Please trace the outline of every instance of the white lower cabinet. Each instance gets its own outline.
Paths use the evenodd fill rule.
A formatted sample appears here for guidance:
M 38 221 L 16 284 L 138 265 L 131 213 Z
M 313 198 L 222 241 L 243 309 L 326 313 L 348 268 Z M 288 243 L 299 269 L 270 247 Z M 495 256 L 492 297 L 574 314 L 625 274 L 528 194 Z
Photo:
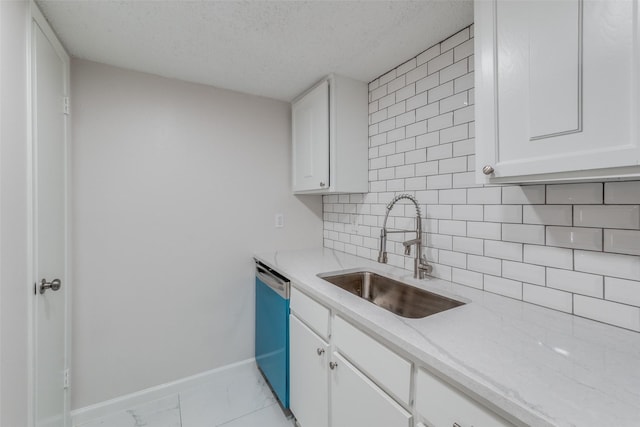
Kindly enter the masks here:
M 370 427 L 409 427 L 411 422 L 411 415 L 349 362 L 337 353 L 333 353 L 333 367 L 331 374 L 331 427 L 353 427 L 357 426 Z
M 339 315 L 332 315 L 329 309 L 297 289 L 292 287 L 290 325 L 290 408 L 300 427 L 505 427 L 513 425 L 500 416 L 425 369 L 417 367 L 421 362 L 402 356 L 380 340 Z
M 328 406 L 329 392 L 328 364 L 329 354 L 329 345 L 296 317 L 295 315 L 290 315 L 290 408 L 296 417 L 300 425 L 304 427 L 328 427 L 329 410 Z
M 418 369 L 415 404 L 416 410 L 420 416 L 436 427 L 509 427 L 514 425 L 473 400 L 444 381 L 423 369 Z

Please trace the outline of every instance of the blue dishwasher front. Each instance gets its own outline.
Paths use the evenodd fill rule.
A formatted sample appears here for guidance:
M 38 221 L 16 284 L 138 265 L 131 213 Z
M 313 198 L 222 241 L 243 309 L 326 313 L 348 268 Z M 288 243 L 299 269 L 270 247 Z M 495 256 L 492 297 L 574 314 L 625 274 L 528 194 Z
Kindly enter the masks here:
M 285 410 L 289 408 L 289 281 L 280 274 L 261 263 L 256 262 L 256 297 L 255 320 L 255 358 L 258 366 Z

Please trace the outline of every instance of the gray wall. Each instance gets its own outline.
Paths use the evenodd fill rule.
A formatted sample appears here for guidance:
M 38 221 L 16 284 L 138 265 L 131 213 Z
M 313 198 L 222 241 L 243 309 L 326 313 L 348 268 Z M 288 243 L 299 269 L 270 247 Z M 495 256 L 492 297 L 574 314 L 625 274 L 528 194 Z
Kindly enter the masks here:
M 75 59 L 72 64 L 72 165 L 74 290 L 73 295 L 73 410 L 111 398 L 253 357 L 254 321 L 254 288 L 251 256 L 254 252 L 317 246 L 322 242 L 321 198 L 317 197 L 297 198 L 290 193 L 290 107 L 287 103 L 154 76 Z M 285 229 L 274 229 L 274 213 L 284 213 Z
M 29 316 L 28 299 L 32 296 L 29 280 L 29 261 L 27 250 L 27 213 L 27 122 L 26 41 L 29 6 L 26 1 L 0 1 L 0 425 L 4 427 L 24 426 L 28 424 L 29 403 L 27 386 L 28 350 L 28 326 Z
M 377 258 L 378 238 L 387 204 L 396 193 L 407 192 L 414 194 L 423 205 L 427 256 L 434 266 L 434 276 L 509 297 L 640 332 L 640 181 L 627 182 L 485 187 L 474 183 L 475 158 L 473 26 L 462 30 L 370 83 L 369 124 L 369 194 L 324 196 L 324 246 L 373 259 Z M 403 255 L 402 235 L 394 234 L 389 245 L 389 264 L 412 269 L 412 259 Z M 415 210 L 395 207 L 389 225 L 398 228 L 413 228 Z

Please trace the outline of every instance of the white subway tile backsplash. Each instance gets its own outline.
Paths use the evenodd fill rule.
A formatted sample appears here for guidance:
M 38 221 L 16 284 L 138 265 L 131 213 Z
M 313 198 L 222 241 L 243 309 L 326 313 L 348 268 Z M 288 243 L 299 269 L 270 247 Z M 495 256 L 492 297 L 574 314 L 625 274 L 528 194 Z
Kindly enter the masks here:
M 428 74 L 431 74 L 440 70 L 452 64 L 453 62 L 453 52 L 454 51 L 450 50 L 439 55 L 432 59 L 428 63 Z
M 534 244 L 544 244 L 545 240 L 544 226 L 535 225 L 513 224 L 502 224 L 502 239 L 506 241 Z
M 576 250 L 574 253 L 574 263 L 576 271 L 588 272 L 607 276 L 630 279 L 634 280 L 640 277 L 640 257 L 615 254 Z
M 440 83 L 448 82 L 464 75 L 468 72 L 468 62 L 466 58 L 465 58 L 455 62 L 451 65 L 440 70 Z
M 427 159 L 427 150 L 423 149 L 419 149 L 415 150 L 409 151 L 405 153 L 405 163 L 409 164 L 414 163 L 425 162 Z
M 438 224 L 440 234 L 452 235 L 459 236 L 466 236 L 466 221 L 446 220 L 440 220 Z
M 604 295 L 605 299 L 624 303 L 636 306 L 640 306 L 640 282 L 633 280 L 627 280 L 608 277 L 605 280 L 605 290 Z
M 437 249 L 452 250 L 452 236 L 440 234 L 427 233 L 427 246 L 429 246 Z
M 418 94 L 410 98 L 405 101 L 407 110 L 414 110 L 420 107 L 422 107 L 428 104 L 428 96 L 427 92 L 422 92 L 418 91 Z M 436 110 L 436 114 L 438 113 Z
M 455 158 L 450 158 L 439 160 L 439 169 L 440 173 L 453 173 L 466 172 L 466 168 L 467 164 L 465 157 L 453 157 Z M 466 189 L 465 192 L 465 199 L 466 197 Z
M 439 250 L 439 263 L 453 267 L 466 268 L 466 255 L 458 252 L 449 251 L 443 250 Z
M 442 53 L 457 46 L 469 39 L 469 28 L 466 28 L 453 35 L 441 42 L 441 47 Z
M 457 157 L 462 156 L 474 154 L 475 146 L 475 139 L 465 139 L 467 140 L 457 141 L 453 143 L 453 156 Z
M 466 189 L 450 189 L 448 190 L 440 190 L 439 197 L 439 202 L 447 204 L 466 204 Z
M 485 239 L 496 240 L 501 240 L 502 232 L 502 228 L 500 223 L 480 222 L 475 222 L 469 221 L 467 224 L 467 235 L 470 237 Z
M 452 268 L 452 281 L 471 287 L 479 289 L 483 289 L 483 275 L 469 270 L 458 268 Z
M 640 333 L 640 308 L 607 301 L 600 299 L 587 297 L 579 295 L 574 295 L 574 314 L 636 331 Z
M 449 112 L 444 114 L 431 118 L 427 120 L 427 132 L 433 132 L 445 128 L 453 126 L 453 112 Z
M 570 292 L 599 298 L 603 298 L 603 278 L 602 276 L 561 269 L 547 268 L 547 286 L 558 289 Z
M 437 132 L 433 132 L 422 135 L 416 136 L 416 148 L 422 148 L 429 147 L 440 144 L 439 133 Z
M 422 107 L 416 108 L 416 120 L 427 120 L 434 117 L 438 116 L 439 112 L 439 105 L 436 101 L 436 103 L 426 105 Z
M 388 106 L 387 109 L 387 113 L 388 117 L 394 117 L 406 112 L 407 110 L 407 101 L 402 101 Z
M 532 245 L 524 245 L 524 262 L 532 264 L 569 269 L 573 269 L 573 251 L 569 249 L 565 249 L 546 246 Z
M 631 181 L 629 182 L 609 182 L 604 184 L 604 188 L 605 204 L 640 204 L 640 181 Z
M 504 260 L 502 263 L 502 275 L 503 277 L 520 281 L 544 286 L 546 273 L 544 267 L 523 263 Z
M 572 294 L 568 292 L 565 292 L 541 286 L 533 285 L 525 283 L 523 286 L 523 300 L 531 303 L 567 313 L 572 313 L 573 307 L 573 301 Z
M 487 291 L 520 300 L 522 299 L 522 283 L 518 281 L 488 275 L 484 275 L 484 289 Z
M 475 109 L 473 105 L 468 106 L 454 111 L 454 125 L 465 123 L 473 122 L 475 118 Z
M 469 73 L 454 80 L 454 94 L 459 92 L 468 90 L 473 88 L 474 82 L 474 73 L 470 72 Z
M 484 245 L 484 252 L 485 256 L 522 262 L 523 245 L 520 243 L 503 242 L 501 241 L 485 240 Z
M 440 106 L 440 113 L 443 113 L 460 109 L 466 107 L 468 104 L 468 97 L 466 92 L 462 92 L 457 94 L 449 96 L 440 100 L 439 102 Z M 453 92 L 453 85 L 451 85 L 451 92 Z
M 473 54 L 474 47 L 473 44 L 473 40 L 467 40 L 454 48 L 454 61 L 458 61 L 462 59 L 466 58 Z
M 493 222 L 510 223 L 522 223 L 522 206 L 512 205 L 490 205 L 484 207 L 484 213 L 485 221 Z
M 452 205 L 433 205 L 427 205 L 426 212 L 426 218 L 441 219 L 452 219 Z
M 501 204 L 501 187 L 488 187 L 486 188 L 479 188 L 469 189 L 467 194 L 469 204 Z
M 481 185 L 475 183 L 475 174 L 472 172 L 462 172 L 458 173 L 453 173 L 453 188 L 467 188 L 480 187 Z
M 455 236 L 453 238 L 453 250 L 456 251 L 469 254 L 483 255 L 484 251 L 484 241 L 481 239 L 465 237 Z
M 547 185 L 547 198 L 546 203 L 553 204 L 603 204 L 603 183 L 586 183 L 584 184 L 573 184 L 551 185 Z
M 523 211 L 523 223 L 532 224 L 554 225 L 571 226 L 572 224 L 572 206 L 568 205 L 526 205 L 522 207 Z
M 502 204 L 514 204 L 518 205 L 520 204 L 524 205 L 529 204 L 545 204 L 545 185 L 534 185 L 532 186 L 512 186 L 502 187 Z
M 422 79 L 416 82 L 416 93 L 424 92 L 439 85 L 439 74 L 435 73 Z
M 406 73 L 411 70 L 415 68 L 416 68 L 417 64 L 416 58 L 412 58 L 396 68 L 396 74 L 399 76 Z
M 423 64 L 412 70 L 406 74 L 406 83 L 412 83 L 417 81 L 427 76 L 428 74 L 428 68 L 427 64 Z
M 546 244 L 550 246 L 554 246 L 567 248 L 593 250 L 602 250 L 602 230 L 598 229 L 571 227 L 561 227 L 551 226 L 546 228 Z
M 460 220 L 477 221 L 483 221 L 483 207 L 480 205 L 470 205 L 466 204 L 464 205 L 459 205 L 453 206 L 453 210 L 452 219 Z
M 425 63 L 439 55 L 441 54 L 440 46 L 441 48 L 440 43 L 438 43 L 420 54 L 416 57 L 417 65 L 420 65 Z
M 452 188 L 452 178 L 451 174 L 442 174 L 444 175 L 427 176 L 427 188 L 432 189 L 445 189 Z
M 576 205 L 574 208 L 574 226 L 591 227 L 622 228 L 627 229 L 640 229 L 640 206 L 636 205 L 619 206 L 613 205 L 596 206 L 582 205 Z
M 415 90 L 415 84 L 412 83 L 395 92 L 396 98 L 396 102 L 402 101 L 415 95 L 416 91 Z
M 640 231 L 613 229 L 604 229 L 604 251 L 618 253 L 634 255 L 640 255 Z
M 421 176 L 438 175 L 438 161 L 433 161 L 429 162 L 415 163 L 415 173 L 417 176 Z
M 466 124 L 463 124 L 440 130 L 440 143 L 445 143 L 463 140 L 468 138 L 468 127 Z
M 502 273 L 502 262 L 500 259 L 492 258 L 484 256 L 478 256 L 469 254 L 467 257 L 467 269 L 478 272 L 485 273 L 496 276 L 500 276 Z
M 323 196 L 324 246 L 375 260 L 387 203 L 400 192 L 408 191 L 416 196 L 422 209 L 426 256 L 434 266 L 433 276 L 515 298 L 545 307 L 640 331 L 640 181 L 599 183 L 512 185 L 485 187 L 475 182 L 475 154 L 473 25 L 404 63 L 369 84 L 369 192 L 365 194 Z M 388 240 L 389 264 L 409 270 L 413 269 L 413 256 L 404 256 L 402 242 L 411 235 L 392 234 Z M 409 202 L 392 210 L 388 226 L 414 229 L 414 210 Z

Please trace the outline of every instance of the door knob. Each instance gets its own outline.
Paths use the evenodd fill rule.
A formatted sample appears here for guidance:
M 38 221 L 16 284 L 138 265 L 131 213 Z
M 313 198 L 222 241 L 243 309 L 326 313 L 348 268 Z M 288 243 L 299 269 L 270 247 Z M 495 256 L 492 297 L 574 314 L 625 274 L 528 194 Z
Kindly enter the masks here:
M 61 287 L 61 280 L 59 279 L 55 279 L 48 283 L 46 279 L 42 279 L 41 282 L 39 290 L 40 294 L 44 294 L 47 289 L 50 289 L 54 291 L 58 291 Z
M 320 184 L 320 187 L 325 187 L 325 183 L 323 182 L 318 183 Z
M 494 168 L 490 165 L 485 165 L 482 170 L 482 172 L 486 175 L 490 175 L 494 172 Z
M 325 352 L 325 350 L 321 348 L 317 348 L 317 355 L 320 356 L 324 354 Z
M 337 362 L 330 362 L 329 365 L 330 369 L 332 370 L 336 369 L 337 365 L 338 366 Z

